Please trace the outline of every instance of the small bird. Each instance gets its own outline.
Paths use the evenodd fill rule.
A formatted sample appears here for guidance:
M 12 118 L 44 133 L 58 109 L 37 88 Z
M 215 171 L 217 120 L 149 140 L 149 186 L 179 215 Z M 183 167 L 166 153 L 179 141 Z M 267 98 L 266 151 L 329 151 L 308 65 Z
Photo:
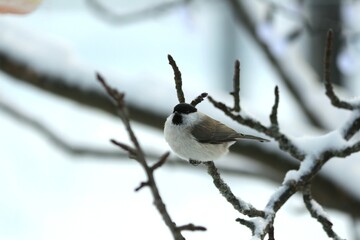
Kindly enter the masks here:
M 239 133 L 229 127 L 199 111 L 192 105 L 185 103 L 180 103 L 174 107 L 173 113 L 166 120 L 164 128 L 164 136 L 171 148 L 179 157 L 189 161 L 192 165 L 197 165 L 203 162 L 213 161 L 219 158 L 228 152 L 228 148 L 238 140 L 245 139 L 256 140 L 262 142 L 268 142 L 269 140 L 255 136 Z

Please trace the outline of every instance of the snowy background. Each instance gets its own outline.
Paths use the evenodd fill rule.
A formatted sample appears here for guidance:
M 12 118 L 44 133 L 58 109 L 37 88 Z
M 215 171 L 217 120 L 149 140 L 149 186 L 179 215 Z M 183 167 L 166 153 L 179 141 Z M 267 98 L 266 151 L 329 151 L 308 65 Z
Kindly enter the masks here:
M 219 81 L 224 71 L 232 74 L 232 62 L 224 64 L 219 56 L 219 46 L 224 40 L 219 29 L 209 27 L 227 20 L 224 16 L 213 17 L 218 6 L 178 8 L 171 14 L 123 25 L 112 25 L 97 18 L 84 1 L 66 1 L 44 0 L 37 10 L 27 15 L 0 15 L 0 48 L 13 54 L 14 58 L 30 63 L 32 67 L 63 76 L 67 81 L 82 80 L 76 83 L 85 89 L 98 86 L 94 76 L 94 71 L 101 71 L 120 91 L 125 91 L 128 101 L 164 114 L 170 113 L 176 101 L 172 71 L 167 62 L 166 54 L 171 54 L 177 62 L 183 74 L 185 94 L 189 100 L 204 90 L 231 101 L 226 94 L 231 88 L 231 80 Z M 148 189 L 135 193 L 134 189 L 145 177 L 139 165 L 135 162 L 125 158 L 101 159 L 89 156 L 75 156 L 62 150 L 37 131 L 0 110 L 0 239 L 8 240 L 75 239 L 171 239 L 171 235 L 154 207 Z M 119 119 L 50 94 L 14 80 L 0 71 L 0 100 L 40 122 L 71 144 L 111 150 L 117 149 L 108 143 L 111 137 L 128 143 L 127 135 Z M 173 219 L 179 224 L 191 223 L 208 227 L 206 232 L 185 232 L 186 239 L 249 239 L 250 231 L 233 220 L 239 216 L 217 191 L 203 168 L 188 166 L 170 166 L 164 165 L 155 175 L 163 198 Z M 241 39 L 243 46 L 234 52 L 234 59 L 240 57 L 243 80 L 241 84 L 242 103 L 249 113 L 266 122 L 273 102 L 273 86 L 280 85 L 274 74 L 246 36 Z M 279 211 L 275 223 L 275 239 L 287 239 L 291 235 L 293 239 L 328 239 L 318 222 L 310 217 L 303 204 L 301 196 L 295 196 Z M 256 177 L 223 175 L 235 194 L 259 208 L 263 208 L 271 194 L 278 188 L 278 184 Z M 355 155 L 346 159 L 335 159 L 329 162 L 322 171 L 330 175 L 360 198 L 360 163 Z M 292 106 L 292 100 L 283 93 L 279 113 L 279 118 L 284 131 L 295 137 L 302 137 L 311 131 L 302 121 L 301 117 Z M 160 131 L 134 122 L 134 130 L 144 147 L 160 155 L 169 149 Z M 354 239 L 352 216 L 336 211 L 327 209 L 335 231 L 345 239 Z M 210 115 L 242 130 L 209 105 L 205 102 L 198 107 Z M 112 9 L 125 11 L 136 3 L 105 1 Z M 329 110 L 336 119 L 332 124 L 334 129 L 344 123 L 345 118 Z M 221 161 L 228 162 L 237 156 L 231 154 Z M 282 47 L 276 46 L 277 54 L 281 55 Z M 244 159 L 244 167 L 254 167 Z M 324 109 L 331 108 L 329 102 Z M 294 129 L 294 118 L 298 121 Z

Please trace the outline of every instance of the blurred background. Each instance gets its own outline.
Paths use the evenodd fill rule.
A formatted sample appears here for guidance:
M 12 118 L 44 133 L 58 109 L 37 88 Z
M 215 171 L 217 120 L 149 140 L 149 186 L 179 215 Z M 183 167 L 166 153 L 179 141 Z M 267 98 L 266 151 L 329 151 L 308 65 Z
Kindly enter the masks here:
M 171 239 L 171 235 L 154 206 L 148 188 L 135 193 L 134 189 L 146 178 L 140 165 L 109 143 L 110 137 L 126 143 L 130 142 L 114 107 L 95 78 L 95 72 L 100 72 L 111 85 L 124 92 L 135 132 L 151 163 L 169 149 L 162 135 L 163 124 L 177 102 L 173 73 L 166 54 L 171 54 L 182 72 L 185 97 L 188 102 L 204 91 L 215 98 L 231 105 L 232 78 L 234 61 L 239 58 L 241 65 L 241 109 L 266 125 L 270 124 L 269 117 L 274 101 L 274 88 L 278 85 L 280 91 L 279 122 L 281 130 L 291 138 L 303 138 L 322 135 L 340 127 L 348 120 L 351 113 L 331 106 L 322 84 L 323 74 L 323 61 L 326 33 L 330 27 L 334 32 L 334 43 L 331 78 L 341 99 L 353 98 L 360 94 L 359 74 L 360 60 L 359 18 L 360 1 L 320 0 L 256 0 L 252 1 L 240 0 L 164 0 L 160 1 L 90 0 L 56 1 L 0 0 L 0 239 L 12 240 L 29 239 Z M 155 175 L 161 194 L 174 221 L 180 225 L 190 222 L 207 227 L 207 232 L 185 232 L 186 239 L 250 239 L 250 230 L 234 221 L 239 215 L 220 195 L 202 166 L 194 167 L 171 154 L 170 159 Z M 223 177 L 237 196 L 259 208 L 263 208 L 271 195 L 279 186 L 288 170 L 297 168 L 299 163 L 280 150 L 275 142 L 264 144 L 242 142 L 233 146 L 231 153 L 216 163 Z M 359 240 L 360 192 L 360 164 L 357 153 L 345 159 L 333 159 L 327 163 L 313 183 L 314 198 L 323 205 L 334 225 L 334 229 L 342 238 Z M 328 239 L 321 225 L 308 214 L 300 195 L 294 195 L 278 213 L 275 223 L 275 239 Z M 198 109 L 244 133 L 262 135 L 229 119 L 205 100 Z

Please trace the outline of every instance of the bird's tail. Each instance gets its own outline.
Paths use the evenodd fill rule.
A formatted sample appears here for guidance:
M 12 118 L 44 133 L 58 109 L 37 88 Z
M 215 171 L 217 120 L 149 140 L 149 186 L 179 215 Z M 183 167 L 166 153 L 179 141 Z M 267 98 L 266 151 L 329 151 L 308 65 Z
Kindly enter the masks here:
M 270 140 L 255 136 L 251 135 L 247 135 L 245 134 L 239 133 L 239 135 L 235 138 L 239 140 L 244 139 L 254 140 L 262 142 L 269 142 Z

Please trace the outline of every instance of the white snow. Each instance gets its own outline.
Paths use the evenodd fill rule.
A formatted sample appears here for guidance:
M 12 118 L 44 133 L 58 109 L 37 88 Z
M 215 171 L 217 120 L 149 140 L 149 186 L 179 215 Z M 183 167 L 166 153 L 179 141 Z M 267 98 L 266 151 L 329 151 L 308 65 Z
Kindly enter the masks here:
M 322 216 L 328 219 L 330 219 L 327 213 L 328 212 L 325 212 L 322 206 L 317 202 L 313 199 L 312 198 L 311 203 L 312 209 L 320 216 Z
M 291 170 L 287 172 L 285 177 L 283 181 L 283 184 L 288 185 L 286 184 L 291 184 L 292 182 L 296 182 L 300 180 L 301 177 L 309 173 L 314 165 L 316 160 L 315 158 L 308 156 L 302 161 L 298 170 Z
M 317 136 L 307 136 L 295 138 L 292 138 L 291 141 L 300 149 L 309 156 L 315 158 L 321 153 L 325 151 L 323 150 L 341 149 L 347 146 L 348 142 L 343 138 L 342 134 L 339 130 L 335 130 L 333 131 L 323 135 Z

